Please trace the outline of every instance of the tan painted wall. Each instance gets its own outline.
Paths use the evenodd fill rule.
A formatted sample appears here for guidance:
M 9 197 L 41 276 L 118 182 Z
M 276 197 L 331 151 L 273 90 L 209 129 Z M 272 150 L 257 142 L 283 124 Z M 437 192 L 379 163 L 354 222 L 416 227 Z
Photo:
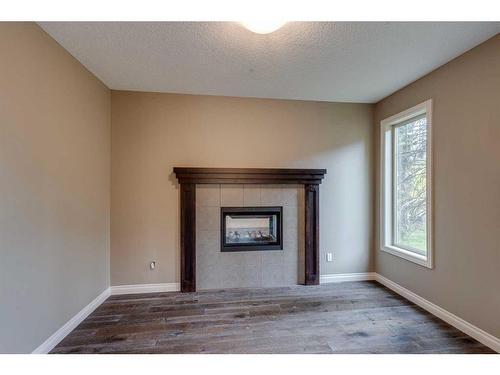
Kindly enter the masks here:
M 34 23 L 0 23 L 0 310 L 0 352 L 31 352 L 106 288 L 109 284 L 110 98 L 110 91 Z
M 373 106 L 364 104 L 349 104 L 162 94 L 112 91 L 112 170 L 111 285 L 147 283 L 179 282 L 179 188 L 171 170 L 175 166 L 228 167 L 281 167 L 328 168 L 328 174 L 320 189 L 321 225 L 320 245 L 322 274 L 371 271 L 371 258 L 373 218 L 372 206 Z M 325 263 L 326 251 L 333 252 L 334 262 Z M 148 269 L 151 259 L 158 262 L 155 272 Z
M 500 336 L 500 222 L 500 35 L 493 38 L 376 104 L 375 122 L 377 133 L 376 139 L 378 148 L 378 133 L 381 120 L 430 98 L 434 100 L 433 114 L 434 166 L 435 268 L 431 270 L 380 251 L 377 237 L 375 251 L 377 272 L 383 275 L 499 338 Z M 379 158 L 377 153 L 377 172 Z

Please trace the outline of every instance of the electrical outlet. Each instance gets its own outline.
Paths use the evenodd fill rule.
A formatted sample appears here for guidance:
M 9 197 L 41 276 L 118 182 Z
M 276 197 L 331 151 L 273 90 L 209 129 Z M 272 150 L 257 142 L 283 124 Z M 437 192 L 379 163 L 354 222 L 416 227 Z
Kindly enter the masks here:
M 156 265 L 156 261 L 152 261 L 150 264 L 150 269 L 153 270 L 155 269 Z
M 329 252 L 331 253 L 327 253 L 327 262 L 332 262 L 333 260 L 333 253 Z

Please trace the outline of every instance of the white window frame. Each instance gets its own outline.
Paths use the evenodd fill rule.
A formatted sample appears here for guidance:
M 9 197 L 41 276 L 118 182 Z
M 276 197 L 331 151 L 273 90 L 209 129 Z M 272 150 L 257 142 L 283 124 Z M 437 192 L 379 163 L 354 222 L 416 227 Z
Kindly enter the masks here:
M 433 217 L 432 204 L 433 200 L 432 187 L 432 98 L 411 108 L 381 121 L 380 136 L 380 157 L 381 155 L 380 172 L 380 250 L 410 261 L 428 268 L 433 268 Z M 395 246 L 393 242 L 394 224 L 393 216 L 394 210 L 394 185 L 395 181 L 394 177 L 393 168 L 394 127 L 399 125 L 403 122 L 425 113 L 427 120 L 426 169 L 426 217 L 427 255 L 423 256 L 402 247 Z

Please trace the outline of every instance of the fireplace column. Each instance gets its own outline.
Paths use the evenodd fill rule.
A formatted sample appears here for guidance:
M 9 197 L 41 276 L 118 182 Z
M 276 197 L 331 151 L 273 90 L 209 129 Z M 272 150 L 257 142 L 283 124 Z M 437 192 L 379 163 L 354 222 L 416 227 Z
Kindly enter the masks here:
M 319 280 L 320 276 L 319 269 L 319 184 L 304 184 L 305 192 L 305 285 L 319 285 Z
M 181 191 L 180 208 L 180 228 L 181 262 L 181 292 L 196 292 L 196 184 L 192 183 L 181 183 L 180 186 Z

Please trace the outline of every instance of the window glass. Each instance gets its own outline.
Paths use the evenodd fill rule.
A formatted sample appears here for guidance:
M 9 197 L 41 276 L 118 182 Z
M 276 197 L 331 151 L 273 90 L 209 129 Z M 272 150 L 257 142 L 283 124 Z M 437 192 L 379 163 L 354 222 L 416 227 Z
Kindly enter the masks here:
M 425 115 L 423 115 L 393 126 L 394 149 L 393 162 L 394 169 L 393 216 L 394 223 L 393 238 L 394 245 L 425 256 L 427 252 L 427 230 L 426 226 L 427 202 L 426 166 L 427 144 L 427 123 Z

